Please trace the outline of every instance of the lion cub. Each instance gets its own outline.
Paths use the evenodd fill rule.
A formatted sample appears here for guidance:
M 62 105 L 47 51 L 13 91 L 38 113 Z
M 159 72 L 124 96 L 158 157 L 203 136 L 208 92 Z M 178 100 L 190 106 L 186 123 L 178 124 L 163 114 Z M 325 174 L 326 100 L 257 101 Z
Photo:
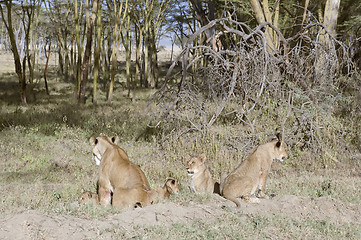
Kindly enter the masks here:
M 175 194 L 177 194 L 180 190 L 180 188 L 177 182 L 174 178 L 169 177 L 166 181 L 163 187 L 155 188 L 157 189 L 152 190 L 154 195 L 153 198 L 153 200 L 157 200 L 158 199 L 163 200 L 169 198 L 170 195 L 174 193 Z
M 204 164 L 206 160 L 206 154 L 202 154 L 196 157 L 192 157 L 186 164 L 186 169 L 188 173 L 188 175 L 192 177 L 191 181 L 191 185 L 190 187 L 192 191 L 198 193 L 202 192 L 215 193 L 219 193 L 219 183 L 213 180 L 210 172 L 207 168 L 205 164 Z
M 84 191 L 86 192 L 83 192 L 80 196 L 78 200 L 78 203 L 81 205 L 91 202 L 96 203 L 94 204 L 99 204 L 99 201 L 98 194 L 88 191 Z
M 273 160 L 277 159 L 281 161 L 288 156 L 286 149 L 286 145 L 283 140 L 280 139 L 279 133 L 271 142 L 261 145 L 254 149 L 248 158 L 229 174 L 221 184 L 222 195 L 227 199 L 233 201 L 239 208 L 240 204 L 237 198 L 240 197 L 247 202 L 255 203 L 259 203 L 259 198 L 269 198 L 265 195 L 264 190 L 268 174 Z M 255 194 L 258 189 L 259 191 L 256 198 L 250 198 L 251 195 Z

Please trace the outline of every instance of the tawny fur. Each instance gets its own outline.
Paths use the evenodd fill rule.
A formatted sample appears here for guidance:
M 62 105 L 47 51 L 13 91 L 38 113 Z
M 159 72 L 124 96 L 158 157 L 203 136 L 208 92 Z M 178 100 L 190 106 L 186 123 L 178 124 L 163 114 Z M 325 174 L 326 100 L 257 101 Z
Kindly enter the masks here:
M 159 200 L 163 200 L 168 199 L 171 194 L 177 194 L 180 190 L 180 188 L 177 182 L 174 178 L 168 178 L 165 183 L 163 187 L 155 188 L 157 189 L 152 190 L 154 194 L 153 197 L 153 199 L 154 201 Z
M 191 181 L 191 185 L 190 187 L 193 192 L 199 193 L 206 192 L 211 193 L 215 193 L 213 192 L 219 193 L 219 184 L 214 180 L 213 179 L 210 172 L 207 168 L 205 164 L 206 158 L 205 154 L 202 154 L 196 157 L 192 157 L 186 164 L 186 169 L 188 173 L 188 175 L 192 177 Z
M 90 202 L 92 202 L 96 204 L 99 204 L 99 201 L 98 194 L 88 191 L 84 191 L 86 192 L 83 192 L 80 196 L 78 200 L 78 203 L 81 205 L 86 204 Z
M 105 136 L 101 136 L 96 138 L 92 137 L 90 141 L 93 147 L 93 154 L 96 159 L 100 159 L 98 186 L 99 186 L 98 190 L 99 200 L 100 204 L 104 206 L 110 205 L 112 200 L 113 206 L 117 208 L 129 207 L 139 202 L 143 206 L 148 205 L 147 196 L 150 191 L 150 187 L 147 179 L 144 173 L 140 168 L 140 167 L 130 161 L 125 151 L 116 144 L 119 138 L 109 138 Z M 111 200 L 111 192 L 113 192 L 113 197 Z
M 256 203 L 260 202 L 258 198 L 250 198 L 258 191 L 257 197 L 262 198 L 268 198 L 264 192 L 267 177 L 274 159 L 278 159 L 282 161 L 282 159 L 288 156 L 286 149 L 285 143 L 278 138 L 273 140 L 270 142 L 259 146 L 253 150 L 249 157 L 228 175 L 221 183 L 221 188 L 222 194 L 225 198 L 234 202 L 239 208 L 240 204 L 237 198 L 241 198 L 247 202 Z

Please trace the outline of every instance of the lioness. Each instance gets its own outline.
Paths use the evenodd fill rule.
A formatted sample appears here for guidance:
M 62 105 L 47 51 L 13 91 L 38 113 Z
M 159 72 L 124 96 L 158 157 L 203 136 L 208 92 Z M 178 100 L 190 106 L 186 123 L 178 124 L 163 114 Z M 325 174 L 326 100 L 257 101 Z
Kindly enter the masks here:
M 233 201 L 239 208 L 240 202 L 236 199 L 240 197 L 247 202 L 258 203 L 260 198 L 269 198 L 265 195 L 264 191 L 267 178 L 273 159 L 277 159 L 281 161 L 288 156 L 286 149 L 286 144 L 281 140 L 279 133 L 271 142 L 261 145 L 254 149 L 248 158 L 229 174 L 221 184 L 222 195 L 227 199 Z M 258 189 L 259 191 L 257 195 L 258 198 L 250 198 Z
M 151 190 L 147 179 L 140 167 L 130 161 L 125 151 L 116 144 L 120 138 L 116 137 L 110 138 L 106 136 L 99 136 L 98 138 L 91 137 L 89 141 L 93 147 L 93 153 L 96 163 L 100 165 L 99 169 L 98 192 L 100 205 L 106 206 L 111 204 L 111 192 L 113 192 L 113 205 L 118 208 L 130 206 L 134 206 L 134 204 L 138 202 L 145 206 L 148 202 L 143 202 L 148 197 L 143 197 Z
M 201 154 L 200 156 L 194 157 L 187 161 L 186 165 L 186 169 L 188 173 L 188 175 L 192 177 L 191 181 L 191 185 L 190 187 L 192 191 L 197 193 L 202 192 L 215 193 L 219 193 L 219 183 L 214 181 L 212 178 L 211 174 L 204 163 L 205 163 L 206 159 L 206 155 L 205 154 Z
M 88 191 L 84 191 L 86 192 L 83 192 L 80 196 L 78 200 L 78 203 L 81 205 L 91 202 L 96 203 L 94 204 L 99 204 L 99 201 L 98 194 Z
M 177 182 L 174 178 L 169 177 L 166 181 L 163 187 L 155 188 L 157 189 L 152 190 L 155 195 L 153 197 L 154 200 L 158 199 L 163 200 L 169 198 L 170 195 L 174 193 L 177 194 L 180 190 L 180 188 Z

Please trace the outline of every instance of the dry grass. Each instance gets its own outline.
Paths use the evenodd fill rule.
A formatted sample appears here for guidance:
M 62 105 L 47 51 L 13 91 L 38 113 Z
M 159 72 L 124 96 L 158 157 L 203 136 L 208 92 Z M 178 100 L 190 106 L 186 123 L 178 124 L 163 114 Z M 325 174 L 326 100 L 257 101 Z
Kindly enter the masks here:
M 126 150 L 132 161 L 141 166 L 153 187 L 161 186 L 168 175 L 177 178 L 183 191 L 169 200 L 178 204 L 193 202 L 204 204 L 212 200 L 211 196 L 192 194 L 188 189 L 189 180 L 184 165 L 187 155 L 205 153 L 209 159 L 207 163 L 214 177 L 218 180 L 222 173 L 231 171 L 249 153 L 254 146 L 265 141 L 270 133 L 262 128 L 258 135 L 249 135 L 249 129 L 239 124 L 216 124 L 206 133 L 189 133 L 181 136 L 171 135 L 165 142 L 161 133 L 147 128 L 148 116 L 153 107 L 146 108 L 148 97 L 154 92 L 142 90 L 137 93 L 137 101 L 133 104 L 119 86 L 111 106 L 104 102 L 105 98 L 102 94 L 98 105 L 93 107 L 89 100 L 84 107 L 80 107 L 71 100 L 72 85 L 50 79 L 51 96 L 47 98 L 41 84 L 36 85 L 37 102 L 26 107 L 18 105 L 15 75 L 7 75 L 3 73 L 0 84 L 6 86 L 0 90 L 0 151 L 2 155 L 0 178 L 0 215 L 15 213 L 25 209 L 33 209 L 47 213 L 72 215 L 87 219 L 96 219 L 115 214 L 117 211 L 96 206 L 86 205 L 79 208 L 73 204 L 83 190 L 96 191 L 97 168 L 91 159 L 91 149 L 88 143 L 89 136 L 103 134 L 120 136 L 121 141 L 120 146 Z M 284 239 L 350 239 L 359 237 L 360 222 L 351 224 L 337 224 L 326 221 L 299 220 L 292 217 L 274 216 L 262 216 L 245 214 L 225 208 L 222 215 L 212 220 L 202 219 L 188 223 L 177 223 L 170 226 L 134 227 L 134 231 L 112 228 L 108 230 L 113 238 L 153 239 L 252 239 L 257 238 Z M 320 159 L 316 156 L 309 157 L 307 150 L 301 150 L 289 145 L 290 158 L 283 164 L 275 162 L 268 182 L 266 192 L 271 195 L 294 195 L 316 198 L 324 196 L 340 200 L 346 204 L 361 204 L 360 196 L 361 192 L 360 159 L 352 159 L 338 163 L 331 162 L 327 167 L 319 163 Z M 258 120 L 264 122 L 265 126 L 274 127 L 275 124 L 265 118 Z M 243 145 L 245 138 L 250 145 Z

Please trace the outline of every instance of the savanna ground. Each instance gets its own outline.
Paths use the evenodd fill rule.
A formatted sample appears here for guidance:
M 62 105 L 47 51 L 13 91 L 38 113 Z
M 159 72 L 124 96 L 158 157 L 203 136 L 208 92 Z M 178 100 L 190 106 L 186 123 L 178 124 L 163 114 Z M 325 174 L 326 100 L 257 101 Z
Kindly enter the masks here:
M 195 195 L 188 190 L 189 180 L 184 165 L 187 155 L 206 153 L 208 165 L 215 179 L 219 180 L 221 174 L 234 168 L 246 157 L 254 146 L 263 142 L 269 137 L 265 129 L 259 129 L 260 133 L 250 146 L 242 144 L 248 137 L 247 128 L 238 124 L 215 125 L 206 133 L 194 133 L 162 140 L 154 129 L 147 128 L 148 116 L 152 111 L 153 105 L 148 106 L 148 100 L 154 90 L 137 90 L 136 102 L 131 102 L 127 96 L 127 92 L 119 83 L 122 79 L 119 74 L 112 105 L 106 104 L 104 91 L 100 88 L 98 105 L 93 106 L 90 97 L 84 106 L 79 107 L 73 99 L 73 84 L 56 77 L 55 72 L 50 71 L 48 76 L 50 96 L 46 96 L 43 79 L 35 85 L 36 101 L 25 107 L 19 104 L 18 84 L 15 76 L 11 55 L 2 52 L 0 59 L 1 72 L 0 79 L 0 149 L 1 155 L 0 192 L 0 239 L 256 239 L 361 239 L 361 153 L 351 154 L 346 160 L 340 161 L 334 158 L 320 158 L 307 151 L 302 151 L 289 144 L 289 158 L 282 163 L 274 161 L 265 192 L 272 197 L 257 204 L 243 203 L 237 210 L 232 203 L 217 195 Z M 168 200 L 142 209 L 117 210 L 91 205 L 78 206 L 76 201 L 83 190 L 96 191 L 97 167 L 91 158 L 91 147 L 87 139 L 100 134 L 117 135 L 121 138 L 120 146 L 125 149 L 132 161 L 141 166 L 152 187 L 162 186 L 168 176 L 176 177 L 181 185 L 182 191 Z M 265 116 L 264 125 L 270 126 Z

